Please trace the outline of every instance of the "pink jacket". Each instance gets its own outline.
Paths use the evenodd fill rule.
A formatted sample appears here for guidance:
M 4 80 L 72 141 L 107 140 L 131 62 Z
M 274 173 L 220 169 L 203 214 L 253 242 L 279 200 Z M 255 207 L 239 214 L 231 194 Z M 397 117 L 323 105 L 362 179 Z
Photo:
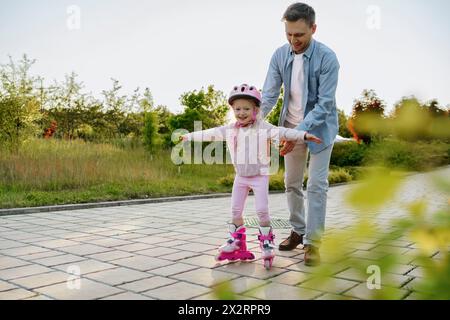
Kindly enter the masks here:
M 235 170 L 238 175 L 243 176 L 268 175 L 270 163 L 270 142 L 275 142 L 275 145 L 279 145 L 279 140 L 284 139 L 289 141 L 304 140 L 305 131 L 298 130 L 275 126 L 263 120 L 257 120 L 253 125 L 243 128 L 235 126 L 235 123 L 223 126 L 200 131 L 193 132 L 186 135 L 188 141 L 226 141 Z

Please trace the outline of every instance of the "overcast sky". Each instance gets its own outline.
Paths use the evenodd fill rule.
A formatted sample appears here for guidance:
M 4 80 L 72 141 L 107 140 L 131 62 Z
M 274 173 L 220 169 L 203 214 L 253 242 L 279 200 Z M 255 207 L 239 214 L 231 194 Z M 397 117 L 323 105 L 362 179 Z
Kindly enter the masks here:
M 0 63 L 5 63 L 11 54 L 16 61 L 25 53 L 37 61 L 32 72 L 44 76 L 49 85 L 54 79 L 62 81 L 65 74 L 75 71 L 86 86 L 86 91 L 99 97 L 100 91 L 111 87 L 111 78 L 117 78 L 123 86 L 123 94 L 130 94 L 135 87 L 150 88 L 156 104 L 166 105 L 173 111 L 180 111 L 179 97 L 182 93 L 212 84 L 227 94 L 234 84 L 247 83 L 262 87 L 270 58 L 276 48 L 286 43 L 281 16 L 292 0 L 194 0 L 184 1 L 162 0 L 81 0 L 63 1 L 0 0 Z M 366 88 L 373 89 L 385 100 L 389 108 L 403 96 L 413 94 L 423 101 L 435 98 L 444 106 L 450 104 L 450 18 L 450 0 L 312 0 L 307 2 L 315 8 L 318 27 L 315 38 L 332 48 L 337 54 L 341 67 L 337 96 L 338 106 L 350 114 L 353 100 Z

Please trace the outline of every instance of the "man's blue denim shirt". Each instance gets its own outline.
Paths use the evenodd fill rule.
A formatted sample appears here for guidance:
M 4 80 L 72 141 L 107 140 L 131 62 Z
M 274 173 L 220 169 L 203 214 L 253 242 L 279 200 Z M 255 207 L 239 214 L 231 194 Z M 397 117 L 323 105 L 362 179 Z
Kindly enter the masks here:
M 317 153 L 323 150 L 333 143 L 338 131 L 338 119 L 335 96 L 338 81 L 339 63 L 335 54 L 332 50 L 316 40 L 312 39 L 308 48 L 304 53 L 304 82 L 302 106 L 304 113 L 303 120 L 296 129 L 306 131 L 317 136 L 322 139 L 323 144 L 316 144 L 311 142 L 307 142 L 309 148 L 312 153 Z M 284 91 L 283 104 L 280 116 L 279 126 L 283 126 L 285 121 L 290 93 L 292 65 L 294 54 L 289 43 L 276 50 L 272 57 L 263 89 L 261 110 L 264 118 L 269 113 L 276 104 L 280 94 L 281 86 L 284 85 Z

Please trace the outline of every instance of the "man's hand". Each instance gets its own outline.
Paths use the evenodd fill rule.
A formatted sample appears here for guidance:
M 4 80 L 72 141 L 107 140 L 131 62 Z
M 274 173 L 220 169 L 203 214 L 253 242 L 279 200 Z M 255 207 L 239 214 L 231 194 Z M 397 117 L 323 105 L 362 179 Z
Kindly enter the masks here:
M 280 155 L 283 156 L 284 156 L 293 150 L 295 146 L 296 142 L 294 141 L 288 141 L 283 139 L 282 141 L 281 139 L 281 144 L 282 148 L 280 151 Z
M 312 134 L 306 133 L 305 137 L 305 141 L 309 141 L 317 143 L 317 144 L 321 144 L 322 142 L 322 140 L 314 135 Z

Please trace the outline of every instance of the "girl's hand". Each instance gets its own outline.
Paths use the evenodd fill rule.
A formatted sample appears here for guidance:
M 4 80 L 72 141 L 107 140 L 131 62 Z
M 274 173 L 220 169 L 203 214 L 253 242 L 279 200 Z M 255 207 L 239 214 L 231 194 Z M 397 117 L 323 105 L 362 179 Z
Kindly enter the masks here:
M 181 142 L 182 141 L 187 141 L 188 139 L 186 135 L 183 135 L 179 137 L 179 141 Z
M 322 143 L 322 140 L 314 135 L 312 134 L 306 133 L 305 137 L 305 141 L 311 141 L 315 143 L 320 144 Z

